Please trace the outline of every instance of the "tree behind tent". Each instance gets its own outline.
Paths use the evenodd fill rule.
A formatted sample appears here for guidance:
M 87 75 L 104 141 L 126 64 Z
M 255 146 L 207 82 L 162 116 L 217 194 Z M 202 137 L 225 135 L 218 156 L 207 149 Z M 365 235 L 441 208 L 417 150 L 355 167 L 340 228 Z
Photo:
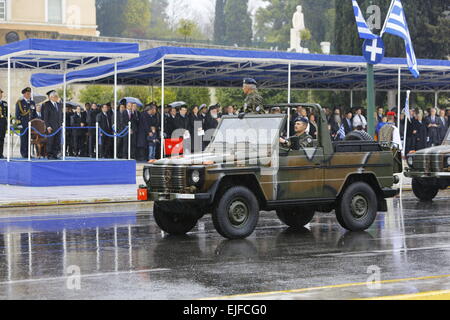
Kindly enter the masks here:
M 253 35 L 252 26 L 252 22 L 249 11 L 248 4 L 248 0 L 227 0 L 225 4 L 224 13 L 225 11 L 225 23 L 226 27 L 225 34 L 225 43 L 228 45 L 249 46 L 251 45 Z
M 214 29 L 214 42 L 217 44 L 223 45 L 225 42 L 226 27 L 225 16 L 225 0 L 216 0 L 215 12 Z

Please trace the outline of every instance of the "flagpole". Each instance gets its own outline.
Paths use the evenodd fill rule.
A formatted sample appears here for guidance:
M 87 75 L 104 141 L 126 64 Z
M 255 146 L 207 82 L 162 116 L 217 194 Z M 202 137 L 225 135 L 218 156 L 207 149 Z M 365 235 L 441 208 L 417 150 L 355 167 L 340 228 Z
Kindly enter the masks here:
M 392 0 L 391 2 L 390 9 L 389 7 L 388 13 L 385 20 L 382 30 L 380 34 L 380 37 L 382 37 L 385 31 L 387 24 L 387 23 L 389 19 L 388 19 L 395 2 L 395 0 Z
M 406 155 L 407 134 L 408 123 L 410 120 L 410 114 L 409 109 L 410 111 L 409 104 L 410 95 L 411 91 L 409 89 L 407 92 L 407 98 L 408 112 L 406 112 L 407 110 L 405 105 L 405 117 L 404 136 L 404 140 L 403 145 L 404 143 L 402 154 L 404 158 Z

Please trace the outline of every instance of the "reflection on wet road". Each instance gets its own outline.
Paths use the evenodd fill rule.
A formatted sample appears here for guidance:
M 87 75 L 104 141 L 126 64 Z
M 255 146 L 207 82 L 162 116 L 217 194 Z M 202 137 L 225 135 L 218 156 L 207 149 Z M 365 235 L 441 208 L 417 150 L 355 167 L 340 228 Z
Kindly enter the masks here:
M 389 213 L 379 215 L 376 224 L 366 233 L 346 233 L 338 224 L 333 214 L 318 214 L 310 227 L 299 232 L 286 229 L 272 213 L 262 213 L 257 233 L 246 241 L 226 241 L 215 232 L 209 217 L 203 219 L 193 233 L 181 238 L 166 237 L 154 223 L 149 206 L 134 204 L 93 207 L 75 207 L 39 209 L 34 211 L 4 210 L 0 212 L 0 299 L 189 299 L 283 291 L 278 293 L 249 296 L 258 299 L 266 297 L 273 299 L 315 299 L 319 298 L 346 299 L 396 295 L 450 289 L 450 277 L 428 278 L 450 274 L 450 204 L 443 195 L 433 203 L 419 203 L 407 194 L 407 200 L 390 202 Z M 383 282 L 374 286 L 348 284 L 363 284 L 374 278 Z M 415 278 L 397 284 L 383 281 Z M 325 287 L 320 290 L 297 290 L 295 289 Z

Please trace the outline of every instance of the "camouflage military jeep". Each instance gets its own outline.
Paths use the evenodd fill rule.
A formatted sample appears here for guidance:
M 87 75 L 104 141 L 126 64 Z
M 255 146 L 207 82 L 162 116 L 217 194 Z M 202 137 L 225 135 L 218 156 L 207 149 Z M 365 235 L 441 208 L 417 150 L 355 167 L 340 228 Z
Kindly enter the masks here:
M 287 115 L 255 115 L 227 116 L 222 119 L 209 146 L 203 153 L 161 160 L 144 168 L 144 178 L 146 185 L 139 190 L 141 200 L 154 201 L 154 217 L 159 227 L 168 234 L 179 235 L 190 232 L 204 215 L 211 214 L 215 228 L 223 236 L 229 239 L 241 239 L 250 236 L 257 226 L 260 211 L 275 211 L 279 219 L 288 226 L 300 229 L 311 222 L 316 212 L 331 212 L 335 210 L 337 218 L 342 227 L 351 231 L 367 230 L 374 222 L 378 212 L 388 210 L 385 199 L 398 195 L 398 190 L 392 188 L 395 182 L 394 173 L 402 172 L 399 155 L 373 141 L 346 141 L 332 144 L 325 114 L 319 105 L 292 104 L 279 107 L 293 107 L 302 106 L 312 109 L 318 116 L 318 140 L 313 141 L 314 147 L 298 150 L 282 149 L 278 141 L 287 121 Z
M 405 173 L 406 177 L 412 178 L 412 185 L 415 196 L 422 201 L 431 201 L 438 195 L 439 191 L 447 189 L 450 185 L 450 130 L 449 130 L 441 146 L 421 150 L 407 157 L 408 168 L 406 168 Z

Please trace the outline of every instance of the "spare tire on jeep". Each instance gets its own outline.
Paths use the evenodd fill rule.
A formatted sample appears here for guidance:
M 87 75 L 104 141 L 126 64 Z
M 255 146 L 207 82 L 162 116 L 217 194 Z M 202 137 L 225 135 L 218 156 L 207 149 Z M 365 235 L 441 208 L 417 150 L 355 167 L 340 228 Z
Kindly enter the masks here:
M 344 141 L 374 141 L 373 137 L 366 132 L 364 131 L 354 131 L 350 133 L 345 137 Z

